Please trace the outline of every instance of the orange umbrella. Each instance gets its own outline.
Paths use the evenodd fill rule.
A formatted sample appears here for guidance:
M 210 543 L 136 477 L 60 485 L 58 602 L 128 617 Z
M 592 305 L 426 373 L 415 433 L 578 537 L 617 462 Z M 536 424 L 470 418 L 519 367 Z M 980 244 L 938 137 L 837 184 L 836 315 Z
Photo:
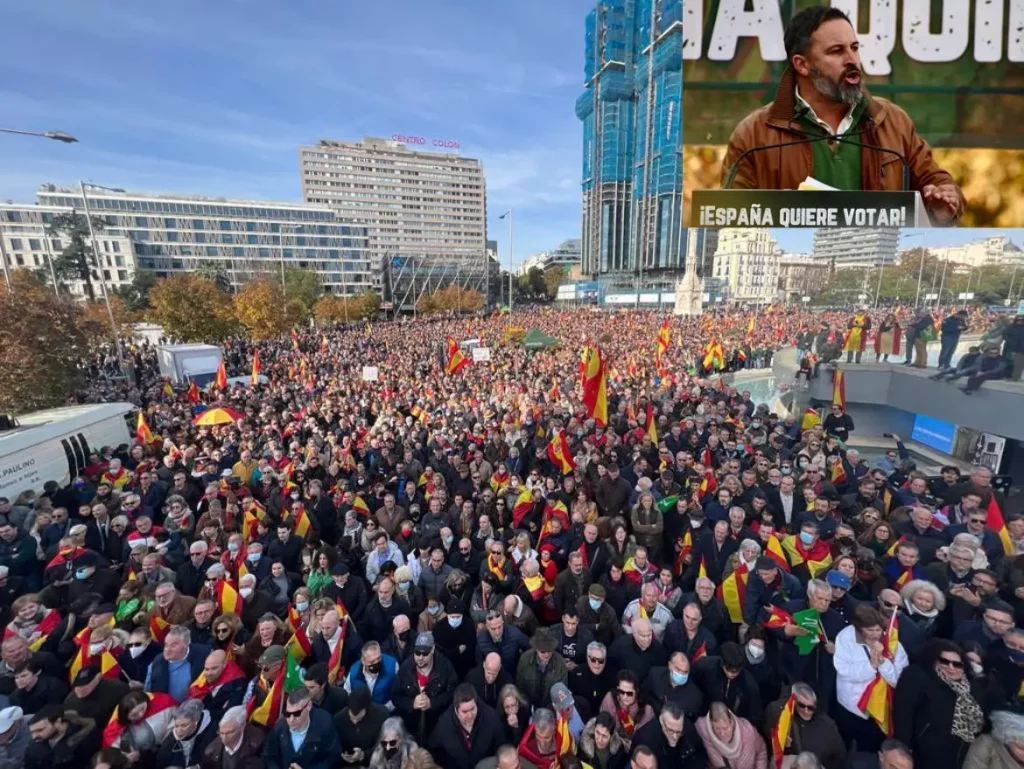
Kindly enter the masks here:
M 194 424 L 200 426 L 210 426 L 233 423 L 243 418 L 244 415 L 233 409 L 222 407 L 218 407 L 208 409 L 194 419 Z

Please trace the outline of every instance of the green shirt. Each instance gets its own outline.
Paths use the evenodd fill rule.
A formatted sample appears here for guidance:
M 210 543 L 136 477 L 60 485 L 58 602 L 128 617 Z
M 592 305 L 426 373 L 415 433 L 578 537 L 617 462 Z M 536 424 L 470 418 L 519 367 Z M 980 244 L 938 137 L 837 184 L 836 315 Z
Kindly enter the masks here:
M 861 169 L 861 147 L 839 142 L 832 146 L 826 141 L 811 142 L 813 161 L 812 176 L 820 182 L 840 190 L 857 191 L 863 189 Z M 823 127 L 810 115 L 801 118 L 800 122 L 804 130 L 811 135 L 821 134 Z M 866 106 L 866 100 L 862 99 L 854 109 L 851 115 L 851 125 L 848 133 L 855 133 Z M 863 142 L 863 136 L 855 136 L 850 140 Z

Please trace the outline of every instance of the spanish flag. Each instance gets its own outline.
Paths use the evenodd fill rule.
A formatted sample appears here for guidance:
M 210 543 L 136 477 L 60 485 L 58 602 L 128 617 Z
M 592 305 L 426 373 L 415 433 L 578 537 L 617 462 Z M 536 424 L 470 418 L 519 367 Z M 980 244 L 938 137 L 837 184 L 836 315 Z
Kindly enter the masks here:
M 831 483 L 834 485 L 840 485 L 846 483 L 847 477 L 842 459 L 841 458 L 833 464 L 831 474 Z
M 746 333 L 746 338 L 750 339 L 754 336 L 755 328 L 755 316 L 751 315 L 748 322 Z
M 656 421 L 652 403 L 648 402 L 646 412 L 646 417 L 647 433 L 653 443 L 657 445 L 659 440 L 658 435 Z
M 193 405 L 199 404 L 200 399 L 199 390 L 196 382 L 192 380 L 186 393 L 188 401 Z
M 999 537 L 1006 555 L 1013 555 L 1015 552 L 1014 544 L 1006 526 L 1005 521 L 994 491 L 990 491 L 990 498 L 987 508 L 987 519 L 986 524 L 987 528 L 996 533 Z
M 163 643 L 170 628 L 170 623 L 155 614 L 150 618 L 149 625 L 150 634 L 157 643 Z
M 533 509 L 533 497 L 532 492 L 528 489 L 524 488 L 519 494 L 513 507 L 513 523 L 516 528 L 520 526 L 522 519 Z
M 724 368 L 725 364 L 725 357 L 723 348 L 721 344 L 714 339 L 704 347 L 704 355 L 702 363 L 704 370 L 710 370 L 713 368 L 720 370 Z
M 420 406 L 414 404 L 410 407 L 409 412 L 410 416 L 419 421 L 424 422 L 428 420 L 429 416 Z
M 163 384 L 163 391 L 165 395 L 169 398 L 174 398 L 174 390 L 169 380 L 165 380 Z
M 765 554 L 773 559 L 777 564 L 781 568 L 786 572 L 790 572 L 790 565 L 783 549 L 780 541 L 776 535 L 770 534 L 764 546 L 764 550 Z
M 277 722 L 281 715 L 286 696 L 304 685 L 298 665 L 291 656 L 287 656 L 285 662 L 260 706 L 256 707 L 254 697 L 249 704 L 249 718 L 251 722 L 269 729 Z
M 707 576 L 706 561 L 704 556 L 702 555 L 699 567 L 698 578 L 706 578 Z
M 575 743 L 570 730 L 569 725 L 565 718 L 559 712 L 556 716 L 555 742 L 556 744 L 556 760 L 564 755 L 573 754 L 575 751 Z
M 777 769 L 782 769 L 784 753 L 789 739 L 789 734 L 795 711 L 795 695 L 791 694 L 780 711 L 779 718 L 775 726 L 771 731 L 771 744 L 773 756 Z
M 899 591 L 909 582 L 913 579 L 913 569 L 907 567 L 893 583 L 893 589 Z
M 344 678 L 344 669 L 342 661 L 344 643 L 346 638 L 348 622 L 347 619 L 347 613 L 342 605 L 338 604 L 338 612 L 340 620 L 340 636 L 330 656 L 328 663 L 328 679 L 330 684 L 335 684 L 339 678 Z
M 891 737 L 893 733 L 892 714 L 893 689 L 880 673 L 876 673 L 875 677 L 866 687 L 858 702 L 858 707 L 863 713 L 871 718 L 887 736 Z
M 575 462 L 564 433 L 561 431 L 554 435 L 547 448 L 547 454 L 549 458 L 556 466 L 563 475 L 567 475 L 575 469 Z
M 216 371 L 215 386 L 220 389 L 226 389 L 228 385 L 227 378 L 226 368 L 223 360 L 221 360 Z
M 806 407 L 801 423 L 801 430 L 804 431 L 808 430 L 820 424 L 821 424 L 821 418 L 817 411 L 809 407 Z
M 764 627 L 769 628 L 781 628 L 788 624 L 795 624 L 794 618 L 790 613 L 778 606 L 772 605 L 770 613 L 768 617 L 763 623 Z
M 115 657 L 106 648 L 101 652 L 98 659 L 88 654 L 88 639 L 84 645 L 80 646 L 73 659 L 69 671 L 69 681 L 73 682 L 78 673 L 81 669 L 98 662 L 100 666 L 102 677 L 108 679 L 117 679 L 121 674 L 121 669 Z
M 665 356 L 671 344 L 671 319 L 665 318 L 662 323 L 658 333 L 656 351 L 656 363 L 659 375 L 664 377 L 665 371 L 663 364 Z
M 703 658 L 707 656 L 707 652 L 706 643 L 702 642 L 694 652 L 690 659 L 690 663 L 696 662 Z
M 885 553 L 886 556 L 891 557 L 895 556 L 898 546 L 909 539 L 906 535 L 902 535 L 892 543 Z
M 847 404 L 845 390 L 845 376 L 843 371 L 837 368 L 833 372 L 833 386 L 832 405 L 842 407 L 845 411 Z
M 584 355 L 583 386 L 583 401 L 586 408 L 588 418 L 594 419 L 597 426 L 603 427 L 607 425 L 608 420 L 607 403 L 607 363 L 599 347 L 586 347 Z
M 561 395 L 559 387 L 559 381 L 556 377 L 548 393 L 549 400 L 556 401 L 560 399 Z
M 304 539 L 312 527 L 310 518 L 302 505 L 294 525 L 295 534 L 299 537 Z
M 232 613 L 241 617 L 243 601 L 242 597 L 228 581 L 223 579 L 217 581 L 215 587 L 216 598 L 221 614 Z
M 137 426 L 135 435 L 138 443 L 144 446 L 154 442 L 154 437 L 148 425 L 143 412 L 140 410 L 137 421 Z
M 727 608 L 731 621 L 735 624 L 743 624 L 743 610 L 747 581 L 749 577 L 749 572 L 746 564 L 741 563 L 734 571 L 721 582 L 716 591 L 719 599 Z
M 356 495 L 353 502 L 352 507 L 359 515 L 366 517 L 370 515 L 370 510 L 364 499 L 360 496 Z
M 253 354 L 251 377 L 251 384 L 254 386 L 259 383 L 259 377 L 262 370 L 258 349 L 254 349 Z
M 678 539 L 679 549 L 675 562 L 675 575 L 680 577 L 685 569 L 685 557 L 692 551 L 693 543 L 692 532 L 688 528 L 683 537 Z
M 461 350 L 458 343 L 453 337 L 449 336 L 446 343 L 447 346 L 444 370 L 446 374 L 453 375 L 469 364 L 469 361 Z

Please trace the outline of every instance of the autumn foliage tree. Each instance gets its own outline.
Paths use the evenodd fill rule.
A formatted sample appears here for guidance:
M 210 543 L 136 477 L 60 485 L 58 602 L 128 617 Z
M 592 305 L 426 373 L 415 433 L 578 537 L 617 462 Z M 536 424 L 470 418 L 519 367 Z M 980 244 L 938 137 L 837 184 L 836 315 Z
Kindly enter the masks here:
M 17 414 L 65 404 L 79 382 L 79 377 L 75 363 L 87 353 L 88 342 L 81 307 L 67 296 L 57 297 L 49 286 L 27 270 L 15 270 L 11 276 L 11 287 L 0 283 L 0 412 Z
M 214 281 L 193 273 L 180 273 L 158 281 L 151 290 L 149 298 L 152 309 L 149 314 L 150 319 L 163 327 L 168 335 L 179 338 L 187 342 L 220 342 L 233 332 L 237 326 L 231 297 L 219 289 Z
M 476 312 L 484 306 L 484 295 L 478 291 L 453 284 L 446 287 L 421 296 L 416 305 L 417 311 L 424 314 L 430 314 L 452 312 Z
M 265 339 L 276 338 L 300 321 L 305 313 L 305 306 L 297 299 L 286 300 L 279 281 L 266 277 L 246 283 L 234 298 L 234 312 L 238 321 L 253 339 Z
M 324 323 L 345 323 L 364 319 L 373 315 L 380 309 L 380 297 L 376 292 L 367 291 L 362 294 L 352 297 L 344 297 L 331 294 L 327 294 L 317 301 L 313 309 L 313 315 L 317 322 Z
M 91 342 L 96 343 L 113 343 L 112 329 L 106 303 L 102 301 L 85 302 L 81 307 L 83 314 L 84 331 Z M 114 323 L 122 337 L 131 336 L 130 325 L 139 319 L 139 314 L 128 310 L 123 299 L 118 295 L 112 293 L 109 295 L 110 311 L 114 317 Z

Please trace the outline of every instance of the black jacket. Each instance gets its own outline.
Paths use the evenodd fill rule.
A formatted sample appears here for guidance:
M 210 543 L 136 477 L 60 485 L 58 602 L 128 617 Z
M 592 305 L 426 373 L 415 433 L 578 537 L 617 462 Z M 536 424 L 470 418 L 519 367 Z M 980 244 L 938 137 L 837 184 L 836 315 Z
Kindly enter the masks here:
M 691 666 L 691 675 L 708 702 L 720 701 L 725 703 L 733 713 L 750 721 L 756 728 L 760 728 L 763 718 L 763 705 L 758 684 L 751 673 L 744 668 L 736 678 L 731 680 L 726 677 L 720 657 L 715 656 L 702 658 Z
M 172 731 L 168 733 L 158 750 L 154 761 L 147 765 L 156 769 L 169 769 L 169 767 L 185 767 L 199 764 L 204 751 L 218 736 L 218 728 L 211 718 L 209 712 L 204 712 L 199 724 L 190 753 L 186 759 L 183 743 L 174 736 Z
M 822 712 L 816 711 L 810 720 L 805 720 L 797 714 L 792 718 L 789 739 L 789 745 L 784 748 L 784 755 L 797 755 L 802 752 L 812 752 L 818 757 L 825 769 L 843 769 L 846 765 L 847 750 L 844 741 L 834 721 Z M 770 763 L 772 758 L 771 732 L 777 724 L 782 709 L 788 699 L 789 694 L 785 691 L 785 697 L 769 704 L 767 708 L 763 733 L 766 738 Z
M 322 594 L 336 602 L 340 599 L 351 617 L 358 622 L 366 608 L 368 601 L 367 590 L 365 582 L 360 576 L 350 573 L 349 577 L 344 586 L 340 588 L 332 582 L 324 588 Z
M 473 686 L 479 699 L 492 708 L 497 708 L 498 702 L 498 696 L 501 690 L 505 685 L 514 683 L 514 679 L 504 668 L 500 668 L 498 674 L 493 683 L 487 683 L 482 665 L 476 665 L 466 676 L 464 680 Z
M 347 634 L 344 639 L 341 655 L 342 659 L 342 664 L 345 670 L 350 670 L 353 664 L 359 659 L 363 642 L 352 624 L 348 623 Z M 320 633 L 315 633 L 310 640 L 312 655 L 314 663 L 322 662 L 326 664 L 330 662 L 331 653 L 330 646 Z
M 632 745 L 646 745 L 656 755 L 658 767 L 670 767 L 674 769 L 707 769 L 707 755 L 703 742 L 692 721 L 687 718 L 683 718 L 683 733 L 675 747 L 670 747 L 663 731 L 659 718 L 654 718 L 634 733 Z
M 390 607 L 383 607 L 376 597 L 371 601 L 365 610 L 359 629 L 364 642 L 369 640 L 384 642 L 392 631 L 392 622 L 395 617 L 401 614 L 409 615 L 410 607 L 406 600 L 396 595 L 392 599 Z
M 10 695 L 10 705 L 21 707 L 25 714 L 34 714 L 47 705 L 56 704 L 62 704 L 68 693 L 68 687 L 61 679 L 42 674 L 31 691 L 26 691 L 16 688 Z
M 445 769 L 473 769 L 479 761 L 496 754 L 498 749 L 504 742 L 504 728 L 495 710 L 481 701 L 477 700 L 478 713 L 471 732 L 466 735 L 454 712 L 454 705 L 448 708 L 441 716 L 429 739 L 428 746 L 431 751 Z
M 617 672 L 628 669 L 633 671 L 636 675 L 638 680 L 643 680 L 651 668 L 667 665 L 668 655 L 662 644 L 656 639 L 652 639 L 651 645 L 645 650 L 639 649 L 631 635 L 623 635 L 612 644 L 608 651 L 608 666 Z
M 670 701 L 679 705 L 688 719 L 694 720 L 706 712 L 704 694 L 692 679 L 688 680 L 685 684 L 673 686 L 671 682 L 669 667 L 665 666 L 659 666 L 651 669 L 646 678 L 642 682 L 641 688 L 647 692 L 656 703 L 655 712 L 660 712 L 661 706 Z
M 218 562 L 211 558 L 207 558 L 197 567 L 192 562 L 190 558 L 177 570 L 176 582 L 180 592 L 194 598 L 198 598 L 200 591 L 206 580 L 206 572 L 208 568 Z
M 338 734 L 344 752 L 350 752 L 355 748 L 360 748 L 364 753 L 364 758 L 351 764 L 340 758 L 341 766 L 366 766 L 377 742 L 381 726 L 388 717 L 389 713 L 385 706 L 371 701 L 362 719 L 357 723 L 352 723 L 350 711 L 346 708 L 336 713 L 333 720 L 335 728 Z
M 433 668 L 422 691 L 417 679 L 417 669 L 413 658 L 401 664 L 392 687 L 391 697 L 396 713 L 402 717 L 410 734 L 420 744 L 424 744 L 442 714 L 451 704 L 453 691 L 459 682 L 452 665 L 444 655 L 435 648 Z M 421 691 L 428 696 L 430 702 L 428 710 L 414 710 L 413 701 Z
M 464 615 L 463 620 L 458 628 L 452 628 L 446 615 L 434 625 L 433 632 L 436 645 L 452 664 L 459 680 L 463 680 L 475 663 L 476 637 L 474 624 L 470 621 L 469 617 Z M 458 648 L 461 646 L 465 647 L 463 651 Z
M 39 742 L 31 741 L 24 756 L 24 769 L 77 769 L 86 765 L 94 749 L 93 733 L 98 728 L 95 720 L 73 713 L 65 712 L 65 719 L 69 726 L 63 738 L 51 746 L 48 741 Z
M 585 663 L 569 674 L 568 683 L 570 690 L 578 700 L 577 707 L 582 713 L 584 704 L 588 714 L 595 717 L 598 712 L 603 699 L 616 683 L 616 676 L 606 663 L 605 667 L 601 675 L 595 675 Z
M 951 733 L 956 698 L 952 689 L 940 680 L 935 670 L 912 664 L 901 673 L 894 695 L 892 708 L 894 736 L 913 750 L 916 765 L 933 769 L 960 769 L 970 745 Z M 972 682 L 972 696 L 984 708 L 985 699 L 977 682 Z

